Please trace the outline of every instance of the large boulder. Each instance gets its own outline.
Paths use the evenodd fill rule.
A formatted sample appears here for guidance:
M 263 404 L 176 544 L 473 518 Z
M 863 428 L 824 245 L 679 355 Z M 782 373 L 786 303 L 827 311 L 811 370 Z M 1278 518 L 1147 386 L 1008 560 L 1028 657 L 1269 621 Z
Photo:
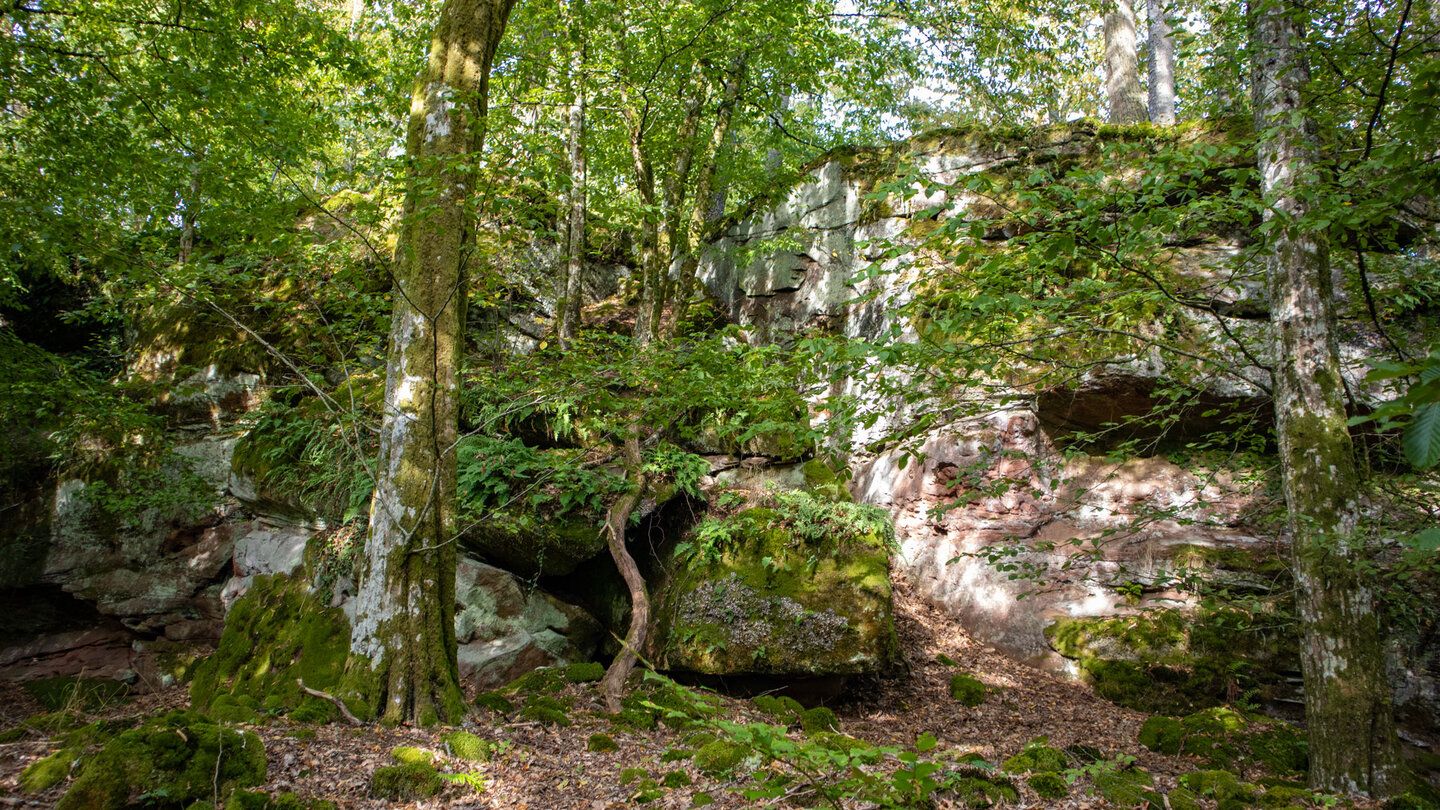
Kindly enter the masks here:
M 497 688 L 538 667 L 562 665 L 590 659 L 600 638 L 600 624 L 585 611 L 521 582 L 511 573 L 462 556 L 456 568 L 456 632 L 461 679 L 483 690 Z
M 889 559 L 893 537 L 890 519 L 882 510 L 818 498 L 803 490 L 770 494 L 765 505 L 752 507 L 725 517 L 710 517 L 698 524 L 688 538 L 673 548 L 661 568 L 671 572 L 654 591 L 655 619 L 645 655 L 660 668 L 709 675 L 754 675 L 803 679 L 887 671 L 899 658 L 893 623 Z

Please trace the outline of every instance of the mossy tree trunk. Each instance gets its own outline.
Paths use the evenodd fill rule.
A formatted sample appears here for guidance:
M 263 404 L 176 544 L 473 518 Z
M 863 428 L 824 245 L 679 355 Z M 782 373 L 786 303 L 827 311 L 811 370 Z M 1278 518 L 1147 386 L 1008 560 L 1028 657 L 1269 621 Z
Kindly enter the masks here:
M 570 0 L 567 9 L 571 42 L 570 76 L 574 94 L 568 115 L 567 146 L 571 183 L 568 198 L 568 216 L 566 246 L 566 268 L 565 287 L 557 315 L 561 347 L 567 347 L 578 335 L 583 293 L 583 262 L 585 238 L 587 159 L 584 141 L 586 108 L 584 64 L 585 42 L 581 19 L 583 0 Z
M 483 141 L 489 69 L 514 0 L 446 0 L 431 43 L 428 64 L 416 81 L 407 133 L 408 185 L 402 228 L 393 266 L 394 297 L 379 464 L 343 692 L 360 714 L 392 722 L 432 723 L 457 721 L 464 711 L 458 680 L 454 627 L 455 523 L 458 358 L 462 348 L 465 260 L 471 235 L 470 195 L 476 185 L 474 157 Z
M 1324 234 L 1305 222 L 1309 206 L 1299 188 L 1316 169 L 1318 152 L 1313 123 L 1306 115 L 1305 95 L 1310 73 L 1302 55 L 1301 10 L 1287 1 L 1262 0 L 1251 8 L 1256 129 L 1261 138 L 1258 153 L 1269 231 L 1268 284 L 1276 363 L 1274 392 L 1283 486 L 1293 547 L 1310 758 L 1310 783 L 1314 789 L 1384 797 L 1403 790 L 1400 754 L 1384 666 L 1381 623 L 1371 593 L 1360 571 L 1364 550 L 1359 531 L 1361 485 L 1346 424 L 1340 363 L 1334 331 L 1333 281 Z
M 1105 15 L 1103 25 L 1106 77 L 1106 92 L 1108 104 L 1108 122 L 1115 124 L 1133 124 L 1146 121 L 1147 113 L 1140 85 L 1137 50 L 1136 18 L 1132 0 L 1111 0 L 1112 5 Z

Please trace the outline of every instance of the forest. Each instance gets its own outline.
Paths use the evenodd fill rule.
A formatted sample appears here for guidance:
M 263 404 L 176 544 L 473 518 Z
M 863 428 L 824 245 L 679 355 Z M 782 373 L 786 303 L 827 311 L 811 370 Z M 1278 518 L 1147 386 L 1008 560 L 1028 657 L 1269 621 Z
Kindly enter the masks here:
M 405 807 L 1217 808 L 1440 808 L 1440 18 L 1429 0 L 1104 0 L 1077 8 L 1047 0 L 658 0 L 644 7 L 593 0 L 14 0 L 0 8 L 0 553 L 0 803 L 17 807 L 266 810 Z

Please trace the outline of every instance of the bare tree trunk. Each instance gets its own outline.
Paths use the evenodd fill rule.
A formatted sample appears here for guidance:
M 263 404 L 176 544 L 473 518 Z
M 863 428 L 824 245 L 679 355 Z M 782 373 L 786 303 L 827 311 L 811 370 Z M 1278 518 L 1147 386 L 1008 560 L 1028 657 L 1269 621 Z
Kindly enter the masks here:
M 631 481 L 631 488 L 620 497 L 608 512 L 605 527 L 610 552 L 627 586 L 631 603 L 631 615 L 629 627 L 621 650 L 607 670 L 601 684 L 606 703 L 606 710 L 612 714 L 620 712 L 625 683 L 637 663 L 639 650 L 645 644 L 649 620 L 649 603 L 646 585 L 637 564 L 626 546 L 625 533 L 630 515 L 642 497 L 644 482 L 640 472 L 641 461 L 638 424 L 633 423 L 628 427 L 624 445 L 625 461 Z
M 577 337 L 581 310 L 586 207 L 587 157 L 583 140 L 585 121 L 584 53 L 583 34 L 579 18 L 583 0 L 571 0 L 570 6 L 572 49 L 570 72 L 575 94 L 569 113 L 569 119 L 567 151 L 569 155 L 571 188 L 569 194 L 568 230 L 566 244 L 566 268 L 565 287 L 561 302 L 559 338 L 562 348 L 567 346 Z
M 1281 219 L 1270 235 L 1267 275 L 1276 360 L 1274 395 L 1282 480 L 1293 548 L 1310 759 L 1310 784 L 1313 789 L 1385 797 L 1404 790 L 1401 761 L 1383 655 L 1383 629 L 1370 590 L 1361 571 L 1365 546 L 1359 531 L 1361 487 L 1347 424 L 1340 364 L 1334 330 L 1333 282 L 1325 236 L 1304 221 L 1309 206 L 1299 188 L 1316 169 L 1318 151 L 1313 122 L 1306 115 L 1305 97 L 1310 73 L 1304 58 L 1301 11 L 1289 2 L 1265 0 L 1251 8 L 1255 126 L 1259 136 L 1258 161 L 1268 220 Z
M 1149 23 L 1149 42 L 1147 51 L 1148 71 L 1148 97 L 1149 121 L 1160 126 L 1173 126 L 1176 120 L 1175 111 L 1174 40 L 1166 14 L 1167 10 L 1163 0 L 1147 0 Z
M 428 725 L 459 720 L 465 709 L 458 682 L 454 613 L 457 392 L 465 255 L 472 227 L 465 203 L 474 189 L 474 156 L 483 142 L 489 69 L 514 0 L 446 0 L 433 36 L 428 63 L 415 84 L 407 132 L 408 190 L 393 272 L 395 284 L 379 462 L 343 693 L 360 716 Z
M 1109 122 L 1115 124 L 1131 124 L 1143 122 L 1147 117 L 1139 80 L 1137 50 L 1136 21 L 1132 0 L 1112 0 L 1114 6 L 1104 17 L 1104 34 L 1106 69 L 1106 89 L 1109 108 Z
M 692 216 L 685 239 L 685 252 L 680 258 L 675 299 L 672 334 L 678 331 L 687 311 L 690 299 L 694 293 L 698 256 L 693 247 L 696 240 L 703 237 L 705 227 L 722 216 L 724 209 L 723 195 L 717 205 L 715 184 L 723 149 L 728 137 L 735 107 L 739 98 L 749 53 L 744 51 L 736 59 L 725 81 L 710 141 L 707 161 L 697 181 Z

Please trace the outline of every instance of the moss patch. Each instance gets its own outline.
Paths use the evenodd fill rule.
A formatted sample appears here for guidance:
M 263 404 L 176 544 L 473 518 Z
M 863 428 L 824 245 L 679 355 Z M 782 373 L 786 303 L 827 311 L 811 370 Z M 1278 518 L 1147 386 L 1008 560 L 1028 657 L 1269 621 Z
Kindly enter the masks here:
M 1043 772 L 1034 774 L 1027 779 L 1027 784 L 1043 799 L 1058 799 L 1068 794 L 1069 788 L 1064 778 L 1057 773 L 1051 772 Z
M 1308 747 L 1304 736 L 1286 724 L 1274 722 L 1265 727 L 1230 709 L 1216 707 L 1179 718 L 1158 716 L 1147 719 L 1140 731 L 1139 742 L 1151 750 L 1171 755 L 1184 754 L 1197 757 L 1209 769 L 1229 769 L 1262 767 L 1272 773 L 1281 776 L 1301 773 L 1308 769 Z
M 1078 663 L 1081 673 L 1103 699 L 1142 711 L 1176 715 L 1224 704 L 1233 689 L 1253 689 L 1260 698 L 1289 697 L 1292 688 L 1285 673 L 1299 669 L 1294 624 L 1279 616 L 1203 607 L 1193 614 L 1178 610 L 1157 610 L 1134 616 L 1103 618 L 1061 619 L 1044 630 L 1052 649 Z M 1264 557 L 1250 561 L 1253 568 L 1267 565 Z
M 378 767 L 372 774 L 370 788 L 373 797 L 396 801 L 412 801 L 434 797 L 443 791 L 445 783 L 433 766 L 425 763 L 414 763 L 402 765 Z
M 244 787 L 263 783 L 266 773 L 265 753 L 258 735 L 222 728 L 212 720 L 196 712 L 177 710 L 113 737 L 89 763 L 57 805 L 58 810 L 87 810 L 125 806 L 145 794 L 165 796 L 178 804 L 213 795 L 218 786 L 223 795 L 235 787 Z
M 461 730 L 457 730 L 446 735 L 442 738 L 453 756 L 459 759 L 471 762 L 484 762 L 489 760 L 492 754 L 493 746 L 473 733 Z
M 230 610 L 217 652 L 196 666 L 190 692 L 193 707 L 203 712 L 212 708 L 228 720 L 251 720 L 257 712 L 297 714 L 307 722 L 324 722 L 336 715 L 333 704 L 302 692 L 297 678 L 313 689 L 334 693 L 341 680 L 349 650 L 350 626 L 342 610 L 321 605 L 300 579 L 278 576 L 256 576 L 251 588 Z M 351 711 L 363 711 L 363 706 L 351 706 Z
M 1146 801 L 1146 795 L 1153 784 L 1153 779 L 1148 772 L 1138 769 L 1128 769 L 1097 774 L 1094 780 L 1095 789 L 1100 795 L 1117 805 L 1128 807 L 1138 806 Z
M 949 687 L 950 697 L 960 703 L 968 707 L 977 707 L 984 701 L 987 693 L 986 687 L 982 682 L 970 675 L 961 673 L 951 676 Z
M 593 752 L 600 752 L 617 751 L 619 747 L 614 738 L 608 735 L 600 733 L 590 735 L 588 739 L 587 744 L 587 750 Z
M 1004 772 L 1014 774 L 1026 773 L 1055 772 L 1061 771 L 1069 767 L 1066 755 L 1058 749 L 1040 743 L 1032 742 L 1017 754 L 1007 759 L 1002 763 L 1001 768 Z
M 19 783 L 22 789 L 30 793 L 40 793 L 63 781 L 69 774 L 71 765 L 74 760 L 73 752 L 62 751 L 50 755 L 29 765 L 22 773 L 19 779 Z

